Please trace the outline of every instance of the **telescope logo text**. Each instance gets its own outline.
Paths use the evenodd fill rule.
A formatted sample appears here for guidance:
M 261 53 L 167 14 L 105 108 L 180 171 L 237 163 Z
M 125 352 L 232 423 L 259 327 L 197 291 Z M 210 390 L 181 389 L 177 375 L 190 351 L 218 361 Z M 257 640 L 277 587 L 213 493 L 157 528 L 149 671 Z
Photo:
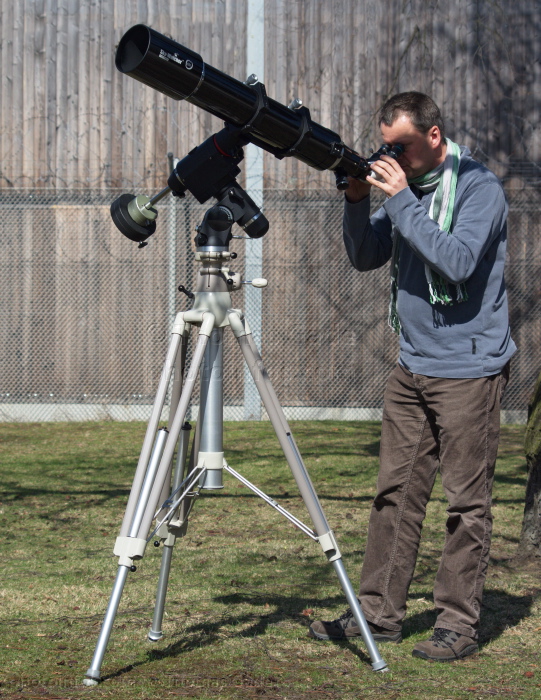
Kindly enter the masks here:
M 189 60 L 180 59 L 177 54 L 172 54 L 168 53 L 162 49 L 160 49 L 159 57 L 167 61 L 171 60 L 177 63 L 182 66 L 183 65 L 187 70 L 191 70 L 193 67 L 193 62 Z

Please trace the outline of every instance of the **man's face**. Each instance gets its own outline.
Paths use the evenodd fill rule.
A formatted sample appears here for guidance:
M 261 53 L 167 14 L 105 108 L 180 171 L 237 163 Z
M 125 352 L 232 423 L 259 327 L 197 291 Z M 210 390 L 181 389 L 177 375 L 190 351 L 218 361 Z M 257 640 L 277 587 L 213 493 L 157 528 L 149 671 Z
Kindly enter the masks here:
M 400 142 L 405 148 L 404 153 L 398 158 L 398 162 L 404 171 L 408 180 L 423 175 L 432 170 L 443 161 L 446 149 L 438 127 L 434 126 L 426 133 L 422 133 L 414 127 L 409 116 L 401 113 L 390 127 L 382 123 L 380 129 L 384 142 L 392 145 Z

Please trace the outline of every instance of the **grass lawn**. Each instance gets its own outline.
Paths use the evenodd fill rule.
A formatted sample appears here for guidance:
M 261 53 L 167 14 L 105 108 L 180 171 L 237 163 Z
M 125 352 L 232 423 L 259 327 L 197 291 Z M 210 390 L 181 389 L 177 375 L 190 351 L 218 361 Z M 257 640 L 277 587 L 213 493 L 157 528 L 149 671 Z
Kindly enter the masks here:
M 146 637 L 152 617 L 161 550 L 150 546 L 134 574 L 130 572 L 102 668 L 104 682 L 92 689 L 81 684 L 91 660 L 118 565 L 112 551 L 121 522 L 145 429 L 142 423 L 0 424 L 0 467 L 3 485 L 0 508 L 1 581 L 0 698 L 96 699 L 209 698 L 339 699 L 344 698 L 415 698 L 437 700 L 469 698 L 541 698 L 541 571 L 514 565 L 513 559 L 521 527 L 526 474 L 523 453 L 524 426 L 504 426 L 494 492 L 494 533 L 491 562 L 484 595 L 480 654 L 460 662 L 440 665 L 411 657 L 413 644 L 429 636 L 435 618 L 432 585 L 443 540 L 446 502 L 438 482 L 427 515 L 401 645 L 379 645 L 391 672 L 374 673 L 361 639 L 337 643 L 312 641 L 306 633 L 312 619 L 332 619 L 345 610 L 342 590 L 320 547 L 231 477 L 224 475 L 225 489 L 201 497 L 194 507 L 186 537 L 176 542 L 167 600 L 163 639 L 152 644 Z M 377 472 L 379 431 L 378 423 L 296 422 L 291 425 L 325 512 L 339 542 L 347 570 L 355 589 L 363 556 L 369 511 Z M 269 423 L 227 423 L 223 439 L 228 463 L 308 524 L 309 519 Z

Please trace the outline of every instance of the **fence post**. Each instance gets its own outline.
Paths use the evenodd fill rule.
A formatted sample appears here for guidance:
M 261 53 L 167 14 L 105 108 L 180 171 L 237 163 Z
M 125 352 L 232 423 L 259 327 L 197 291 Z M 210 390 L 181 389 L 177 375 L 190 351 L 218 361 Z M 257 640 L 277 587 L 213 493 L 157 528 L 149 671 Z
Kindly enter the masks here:
M 248 0 L 247 7 L 247 76 L 254 73 L 262 83 L 264 79 L 264 0 Z M 253 144 L 249 144 L 245 149 L 246 175 L 246 190 L 257 205 L 263 208 L 263 152 Z M 249 285 L 245 285 L 244 307 L 256 345 L 261 349 L 262 331 L 262 291 Z M 261 420 L 261 401 L 249 370 L 245 366 L 244 371 L 244 420 Z M 247 280 L 262 276 L 263 238 L 246 241 L 245 276 Z
M 178 200 L 169 195 L 167 201 L 167 229 L 168 245 L 167 249 L 168 255 L 168 303 L 167 330 L 168 332 L 173 323 L 177 312 L 177 305 L 178 297 L 176 285 L 178 272 L 177 267 L 177 238 L 179 234 L 178 229 Z M 170 152 L 167 154 L 169 173 L 175 168 L 179 160 Z

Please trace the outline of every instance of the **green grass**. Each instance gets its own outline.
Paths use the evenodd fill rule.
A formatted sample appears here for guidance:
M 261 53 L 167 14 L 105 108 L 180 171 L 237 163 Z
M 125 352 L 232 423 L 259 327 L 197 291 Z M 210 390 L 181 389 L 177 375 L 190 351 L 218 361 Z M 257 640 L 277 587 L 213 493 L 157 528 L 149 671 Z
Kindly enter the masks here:
M 112 554 L 146 426 L 138 423 L 108 423 L 6 424 L 0 425 L 0 459 L 3 487 L 0 507 L 2 570 L 0 577 L 1 627 L 0 698 L 195 698 L 422 698 L 541 698 L 539 570 L 515 567 L 513 561 L 521 526 L 526 473 L 522 447 L 524 427 L 506 426 L 503 430 L 494 494 L 494 537 L 483 607 L 480 654 L 454 664 L 435 664 L 410 657 L 414 643 L 429 636 L 435 617 L 431 590 L 443 539 L 446 503 L 438 482 L 429 507 L 401 645 L 379 645 L 391 672 L 373 673 L 362 640 L 338 643 L 317 642 L 306 636 L 311 619 L 333 618 L 346 607 L 341 589 L 319 546 L 226 474 L 224 490 L 198 499 L 186 537 L 177 542 L 168 592 L 163 640 L 151 644 L 146 638 L 152 615 L 161 552 L 150 545 L 136 572 L 129 575 L 102 668 L 104 682 L 92 689 L 80 684 L 90 663 L 117 568 L 117 560 Z M 338 539 L 348 574 L 356 589 L 378 464 L 378 423 L 300 422 L 291 425 L 328 519 Z M 229 423 L 225 428 L 224 441 L 228 463 L 307 523 L 311 524 L 269 423 Z

